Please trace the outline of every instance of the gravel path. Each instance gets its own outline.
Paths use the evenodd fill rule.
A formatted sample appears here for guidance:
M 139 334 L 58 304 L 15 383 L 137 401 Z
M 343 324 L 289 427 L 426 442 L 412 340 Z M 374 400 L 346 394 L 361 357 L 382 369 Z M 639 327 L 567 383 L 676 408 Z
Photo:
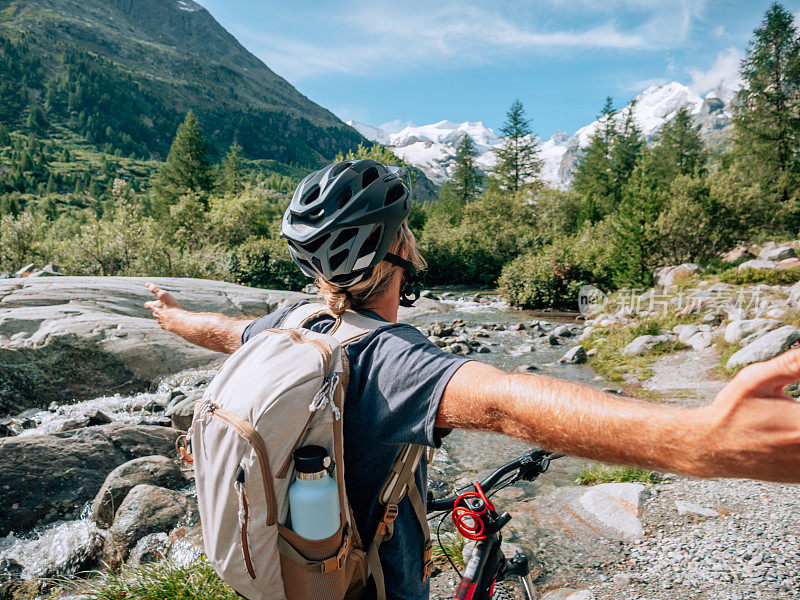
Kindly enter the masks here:
M 641 541 L 625 545 L 626 559 L 613 565 L 589 587 L 597 600 L 729 600 L 800 598 L 800 491 L 797 486 L 774 484 L 744 480 L 699 480 L 667 475 L 664 480 L 653 486 L 651 498 L 644 505 L 642 518 L 646 535 Z M 718 360 L 712 349 L 703 351 L 687 350 L 659 358 L 653 367 L 654 375 L 643 386 L 648 389 L 656 390 L 674 398 L 676 404 L 697 405 L 710 402 L 726 381 L 713 370 Z M 716 512 L 717 516 L 679 515 L 676 502 L 691 502 L 698 507 Z

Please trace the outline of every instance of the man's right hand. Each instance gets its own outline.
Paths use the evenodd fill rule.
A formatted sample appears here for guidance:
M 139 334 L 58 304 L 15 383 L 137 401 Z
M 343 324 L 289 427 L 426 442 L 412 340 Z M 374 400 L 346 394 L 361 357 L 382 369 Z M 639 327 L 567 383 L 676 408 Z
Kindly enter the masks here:
M 178 313 L 186 313 L 173 295 L 150 282 L 147 282 L 144 287 L 151 293 L 156 296 L 156 300 L 150 300 L 144 304 L 145 308 L 150 309 L 162 328 L 168 331 L 175 332 L 179 331 L 178 320 L 182 315 Z
M 145 307 L 151 311 L 162 329 L 177 334 L 191 343 L 216 351 L 230 354 L 236 351 L 241 345 L 241 337 L 250 320 L 233 319 L 224 315 L 215 313 L 201 313 L 188 311 L 182 308 L 179 302 L 171 294 L 152 283 L 148 282 L 144 287 L 157 298 L 145 303 Z

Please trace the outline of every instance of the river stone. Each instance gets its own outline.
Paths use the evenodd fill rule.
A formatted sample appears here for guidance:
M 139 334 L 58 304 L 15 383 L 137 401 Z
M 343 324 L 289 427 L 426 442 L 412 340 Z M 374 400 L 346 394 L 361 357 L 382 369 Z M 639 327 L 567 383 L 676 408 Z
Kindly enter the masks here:
M 193 418 L 195 404 L 195 400 L 191 398 L 185 398 L 169 407 L 168 407 L 164 414 L 170 418 L 171 425 L 176 429 L 182 431 L 187 431 L 191 425 Z
M 559 325 L 553 329 L 552 334 L 561 337 L 572 337 L 573 333 L 566 325 Z
M 587 360 L 587 353 L 582 345 L 577 345 L 566 352 L 558 361 L 559 364 L 584 364 Z
M 732 355 L 726 365 L 729 370 L 743 367 L 753 363 L 771 359 L 785 352 L 791 345 L 800 340 L 800 328 L 786 325 L 765 334 Z
M 713 509 L 704 507 L 695 503 L 679 500 L 675 500 L 675 506 L 680 516 L 691 516 L 714 517 L 719 516 L 719 512 Z
M 779 247 L 766 248 L 759 253 L 758 258 L 762 260 L 776 262 L 788 259 L 794 258 L 797 256 L 795 251 L 792 247 L 782 246 L 777 246 Z
M 740 320 L 731 321 L 726 327 L 724 337 L 726 342 L 730 344 L 738 343 L 746 337 L 759 331 L 765 330 L 769 331 L 778 326 L 779 322 L 777 319 L 759 318 Z
M 669 334 L 663 334 L 659 335 L 644 335 L 636 338 L 622 349 L 623 354 L 630 356 L 637 356 L 646 354 L 650 352 L 659 345 L 671 343 L 677 340 L 676 336 Z
M 127 563 L 133 566 L 138 566 L 149 563 L 156 563 L 162 561 L 167 556 L 171 546 L 170 536 L 164 532 L 149 534 L 141 538 L 131 550 L 128 556 Z
M 630 541 L 641 539 L 644 535 L 644 529 L 639 518 L 642 504 L 650 494 L 644 485 L 637 483 L 606 483 L 593 486 L 582 495 L 579 501 L 584 510 L 605 526 L 616 531 L 622 540 Z
M 141 538 L 151 533 L 167 532 L 175 526 L 186 511 L 188 502 L 186 496 L 178 492 L 161 487 L 147 484 L 139 484 L 130 490 L 117 511 L 107 537 L 104 549 L 104 557 L 109 564 L 113 565 L 126 559 L 129 552 Z
M 175 441 L 180 433 L 172 428 L 114 423 L 67 432 L 36 436 L 4 438 L 0 443 L 0 537 L 12 531 L 27 531 L 37 524 L 77 517 L 85 503 L 93 499 L 102 486 L 107 475 L 116 467 L 132 459 L 155 454 L 173 457 Z
M 742 271 L 746 269 L 763 270 L 772 270 L 776 268 L 776 265 L 773 261 L 757 259 L 752 259 L 754 260 L 749 260 L 742 263 L 737 267 L 737 271 Z
M 152 455 L 139 458 L 129 461 L 115 468 L 108 476 L 93 501 L 92 517 L 96 524 L 106 529 L 113 523 L 115 511 L 119 507 L 130 490 L 137 485 L 148 484 L 171 488 L 180 487 L 185 481 L 182 473 L 175 460 L 159 455 Z

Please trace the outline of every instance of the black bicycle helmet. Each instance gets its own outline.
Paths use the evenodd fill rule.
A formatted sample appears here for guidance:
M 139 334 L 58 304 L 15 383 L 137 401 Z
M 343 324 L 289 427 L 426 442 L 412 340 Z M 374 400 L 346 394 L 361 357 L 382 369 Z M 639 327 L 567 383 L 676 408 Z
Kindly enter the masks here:
M 283 218 L 281 236 L 287 240 L 291 257 L 308 277 L 319 276 L 343 288 L 357 283 L 376 265 L 385 259 L 404 268 L 409 273 L 413 268 L 408 261 L 394 255 L 387 256 L 390 245 L 410 210 L 411 193 L 402 178 L 408 171 L 399 167 L 387 167 L 371 158 L 332 164 L 305 177 L 299 185 Z

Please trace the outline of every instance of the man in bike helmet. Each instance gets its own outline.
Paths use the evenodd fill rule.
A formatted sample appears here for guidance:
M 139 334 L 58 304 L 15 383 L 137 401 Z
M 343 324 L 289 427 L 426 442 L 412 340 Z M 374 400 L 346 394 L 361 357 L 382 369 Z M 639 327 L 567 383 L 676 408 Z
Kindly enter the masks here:
M 403 180 L 404 172 L 367 159 L 332 164 L 307 176 L 299 185 L 284 216 L 281 230 L 294 260 L 306 275 L 316 278 L 322 299 L 335 314 L 351 309 L 386 323 L 346 348 L 352 373 L 345 404 L 345 477 L 359 531 L 373 531 L 378 521 L 377 492 L 400 444 L 412 443 L 438 447 L 442 436 L 454 428 L 499 432 L 551 450 L 600 461 L 704 477 L 741 477 L 800 483 L 800 406 L 782 392 L 784 385 L 800 380 L 800 350 L 792 350 L 772 360 L 746 367 L 706 406 L 686 408 L 644 403 L 611 395 L 583 385 L 529 373 L 506 373 L 486 364 L 443 352 L 413 327 L 396 322 L 399 306 L 413 302 L 416 271 L 425 265 L 405 220 L 410 209 L 410 189 Z M 168 292 L 148 283 L 157 299 L 146 303 L 163 328 L 210 349 L 231 353 L 262 330 L 279 326 L 291 306 L 249 322 L 220 315 L 185 311 Z M 379 548 L 388 597 L 425 599 L 430 591 L 422 576 L 421 531 L 406 498 L 395 521 L 395 535 Z M 333 317 L 323 317 L 306 326 L 322 333 L 332 327 Z M 424 496 L 426 476 L 424 460 L 415 476 Z

